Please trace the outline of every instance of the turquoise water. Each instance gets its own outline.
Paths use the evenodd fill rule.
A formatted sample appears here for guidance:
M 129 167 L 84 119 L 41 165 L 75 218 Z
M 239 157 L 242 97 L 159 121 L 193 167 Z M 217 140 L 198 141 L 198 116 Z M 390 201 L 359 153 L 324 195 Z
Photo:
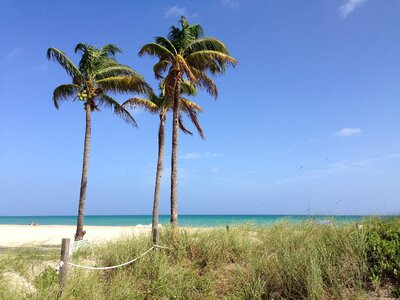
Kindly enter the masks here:
M 278 221 L 299 222 L 311 219 L 322 223 L 327 221 L 331 221 L 339 223 L 346 223 L 359 221 L 366 216 L 319 216 L 297 215 L 179 215 L 179 224 L 182 226 L 209 227 L 230 225 L 249 224 L 259 226 L 266 225 L 270 225 Z M 126 215 L 110 216 L 92 215 L 90 216 L 85 216 L 85 225 L 110 226 L 127 226 L 146 225 L 151 224 L 151 215 Z M 33 221 L 41 225 L 76 225 L 76 216 L 0 216 L 0 224 L 27 224 Z M 162 215 L 160 218 L 160 223 L 165 225 L 169 223 L 169 215 Z

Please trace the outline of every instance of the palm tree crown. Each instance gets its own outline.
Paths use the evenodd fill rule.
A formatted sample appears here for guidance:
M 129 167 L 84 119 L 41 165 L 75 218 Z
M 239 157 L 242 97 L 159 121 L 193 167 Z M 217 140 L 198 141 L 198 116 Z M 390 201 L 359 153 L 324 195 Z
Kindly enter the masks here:
M 74 101 L 79 100 L 84 101 L 84 105 L 90 105 L 91 111 L 98 110 L 100 106 L 112 108 L 116 114 L 132 125 L 137 126 L 134 119 L 127 110 L 107 93 L 129 93 L 133 92 L 140 93 L 146 93 L 150 88 L 141 76 L 128 66 L 122 65 L 116 62 L 115 55 L 122 52 L 119 48 L 111 44 L 106 45 L 99 49 L 90 45 L 81 43 L 76 45 L 75 49 L 75 53 L 80 52 L 82 56 L 77 66 L 69 59 L 63 51 L 55 48 L 49 48 L 47 52 L 47 58 L 57 61 L 65 70 L 72 79 L 72 83 L 58 86 L 53 93 L 53 99 L 55 107 L 59 109 L 59 102 L 70 99 Z
M 235 66 L 237 62 L 234 58 L 230 56 L 227 47 L 220 41 L 212 37 L 204 37 L 204 32 L 201 26 L 197 24 L 191 26 L 184 17 L 180 17 L 181 28 L 172 26 L 167 37 L 156 37 L 154 43 L 150 43 L 143 46 L 139 53 L 140 57 L 145 54 L 156 56 L 159 60 L 153 68 L 156 78 L 163 78 L 166 72 L 165 82 L 166 96 L 172 96 L 175 90 L 177 77 L 185 76 L 193 85 L 204 89 L 214 97 L 218 97 L 218 91 L 216 86 L 212 79 L 208 76 L 210 74 L 215 75 L 219 73 L 224 73 L 227 65 Z

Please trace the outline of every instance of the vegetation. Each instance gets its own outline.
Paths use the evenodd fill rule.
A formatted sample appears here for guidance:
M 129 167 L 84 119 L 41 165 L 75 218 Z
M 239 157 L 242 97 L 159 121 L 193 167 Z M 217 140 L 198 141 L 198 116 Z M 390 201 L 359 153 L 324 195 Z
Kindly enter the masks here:
M 395 287 L 392 292 L 393 296 L 400 298 L 400 218 L 394 218 L 387 220 L 375 219 L 366 225 L 365 232 L 366 230 L 367 247 L 366 251 L 368 260 L 369 272 L 369 277 L 374 286 L 377 288 L 382 284 L 392 283 Z
M 215 84 L 209 76 L 209 74 L 213 75 L 224 73 L 227 65 L 233 66 L 237 64 L 236 60 L 230 56 L 227 47 L 220 41 L 211 37 L 204 37 L 204 33 L 202 27 L 197 24 L 191 26 L 183 16 L 180 21 L 181 28 L 172 26 L 167 37 L 156 37 L 154 43 L 150 43 L 143 46 L 139 53 L 140 56 L 147 54 L 158 57 L 158 61 L 153 68 L 155 76 L 159 79 L 164 78 L 163 82 L 165 89 L 165 96 L 173 101 L 173 122 L 172 143 L 171 166 L 171 193 L 170 197 L 171 205 L 171 224 L 173 227 L 177 226 L 178 218 L 177 206 L 178 196 L 178 146 L 179 114 L 181 86 L 185 78 L 187 80 L 196 87 L 203 89 L 216 98 L 218 94 L 217 88 Z
M 221 228 L 212 229 L 174 230 L 179 239 L 171 239 L 173 232 L 168 229 L 161 230 L 160 243 L 170 249 L 161 249 L 151 252 L 132 265 L 109 271 L 87 271 L 71 268 L 66 289 L 61 299 L 365 299 L 371 292 L 371 274 L 378 272 L 382 282 L 395 284 L 399 278 L 386 268 L 386 261 L 399 258 L 391 251 L 371 251 L 377 241 L 370 237 L 378 235 L 380 240 L 379 245 L 400 241 L 399 235 L 391 234 L 400 232 L 400 220 L 367 220 L 362 227 L 356 224 L 350 224 L 342 226 L 330 225 L 318 225 L 312 222 L 298 224 L 280 223 L 270 227 L 231 227 L 229 231 Z M 33 264 L 49 262 L 54 265 L 58 262 L 52 258 L 44 260 L 42 256 L 26 252 L 10 252 L 0 257 L 0 270 L 17 272 L 27 277 L 37 291 L 23 294 L 25 299 L 55 299 L 59 298 L 58 279 L 53 270 L 45 267 L 42 272 L 29 277 L 28 272 Z M 147 236 L 131 236 L 106 244 L 80 248 L 72 257 L 73 262 L 89 265 L 108 266 L 124 262 L 144 252 L 151 245 Z M 19 299 L 16 291 L 6 287 L 8 283 L 5 279 L 0 277 L 0 299 Z
M 128 100 L 123 103 L 123 107 L 130 108 L 142 107 L 152 113 L 155 113 L 159 115 L 160 121 L 158 133 L 158 153 L 156 177 L 153 205 L 152 218 L 152 235 L 154 244 L 158 243 L 158 229 L 159 207 L 159 202 L 163 165 L 165 137 L 165 124 L 168 111 L 172 109 L 172 102 L 166 97 L 163 83 L 161 81 L 159 88 L 161 93 L 157 96 L 153 91 L 149 90 L 147 94 L 147 99 L 136 97 Z M 201 107 L 195 103 L 183 97 L 183 95 L 195 96 L 197 93 L 196 89 L 189 82 L 185 81 L 181 84 L 180 111 L 188 115 L 191 120 L 195 125 L 201 137 L 204 138 L 203 132 L 197 119 L 197 113 L 202 111 Z M 179 127 L 184 133 L 193 134 L 184 126 L 181 114 L 180 112 L 179 119 Z
M 135 120 L 126 109 L 110 96 L 110 93 L 143 93 L 149 90 L 149 87 L 142 77 L 135 72 L 132 68 L 117 63 L 115 59 L 115 54 L 123 52 L 117 47 L 110 44 L 106 45 L 99 49 L 89 45 L 80 43 L 75 46 L 75 53 L 79 52 L 82 56 L 77 67 L 61 50 L 54 48 L 49 48 L 47 52 L 47 58 L 57 61 L 72 79 L 72 83 L 58 86 L 53 93 L 53 100 L 55 106 L 58 110 L 60 101 L 69 100 L 75 101 L 79 99 L 83 103 L 86 114 L 86 124 L 82 173 L 81 179 L 79 205 L 77 224 L 77 230 L 75 236 L 75 240 L 82 240 L 85 233 L 83 229 L 87 182 L 88 178 L 88 169 L 90 145 L 91 127 L 91 113 L 94 111 L 99 111 L 101 107 L 112 108 L 116 114 L 132 125 L 136 126 Z

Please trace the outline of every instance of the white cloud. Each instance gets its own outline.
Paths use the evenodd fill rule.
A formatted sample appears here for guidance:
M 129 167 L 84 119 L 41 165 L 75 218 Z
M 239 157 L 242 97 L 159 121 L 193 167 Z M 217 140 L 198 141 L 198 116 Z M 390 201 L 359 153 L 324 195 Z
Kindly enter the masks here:
M 187 15 L 187 12 L 186 7 L 180 7 L 177 5 L 176 5 L 172 7 L 165 13 L 165 17 L 167 18 L 172 17 L 178 17 L 182 16 Z
M 363 133 L 361 132 L 363 131 L 359 128 L 344 128 L 339 131 L 335 133 L 335 135 L 345 137 L 354 135 Z
M 239 6 L 239 0 L 222 0 L 222 2 L 224 5 L 229 6 L 235 8 Z
M 339 8 L 340 14 L 344 17 L 346 17 L 351 13 L 358 7 L 362 4 L 366 2 L 368 0 L 346 0 L 346 2 L 342 5 Z
M 185 159 L 195 159 L 210 158 L 219 157 L 223 156 L 223 154 L 207 152 L 203 153 L 192 152 L 194 153 L 188 153 L 180 157 L 180 158 Z

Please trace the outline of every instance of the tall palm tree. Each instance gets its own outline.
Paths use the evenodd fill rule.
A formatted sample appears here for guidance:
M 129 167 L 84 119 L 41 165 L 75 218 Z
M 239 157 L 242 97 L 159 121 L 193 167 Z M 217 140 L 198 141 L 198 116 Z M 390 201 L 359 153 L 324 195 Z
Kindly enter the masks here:
M 99 49 L 90 45 L 80 43 L 75 46 L 75 53 L 79 52 L 82 56 L 77 66 L 69 59 L 65 53 L 58 49 L 50 47 L 47 51 L 47 59 L 57 61 L 72 79 L 72 83 L 68 84 L 64 84 L 56 87 L 53 93 L 53 103 L 58 110 L 60 101 L 70 100 L 75 101 L 79 99 L 83 104 L 86 114 L 86 125 L 84 145 L 83 162 L 77 222 L 77 228 L 75 236 L 75 241 L 82 240 L 85 233 L 83 229 L 87 182 L 88 178 L 88 169 L 90 145 L 91 125 L 91 114 L 94 110 L 99 111 L 99 107 L 103 107 L 112 108 L 117 115 L 133 126 L 137 126 L 135 120 L 125 108 L 109 95 L 109 93 L 145 93 L 150 88 L 143 78 L 128 66 L 118 64 L 115 59 L 115 55 L 122 52 L 119 48 L 111 44 L 106 45 Z
M 160 192 L 163 167 L 165 136 L 165 124 L 168 111 L 172 109 L 172 101 L 171 101 L 165 97 L 165 89 L 162 83 L 159 86 L 160 90 L 160 94 L 158 95 L 151 91 L 147 92 L 147 99 L 143 98 L 135 97 L 124 102 L 123 106 L 127 108 L 133 108 L 140 107 L 145 109 L 152 113 L 159 115 L 160 120 L 158 132 L 158 154 L 155 186 L 153 202 L 152 223 L 152 236 L 154 245 L 158 243 L 159 204 Z M 180 112 L 187 114 L 196 127 L 200 136 L 204 139 L 204 135 L 197 119 L 197 112 L 202 112 L 202 108 L 195 103 L 183 97 L 184 94 L 191 96 L 197 95 L 197 92 L 193 85 L 186 81 L 181 83 Z M 183 132 L 191 135 L 192 133 L 184 127 L 181 114 L 179 116 L 179 127 Z
M 230 56 L 227 47 L 220 41 L 211 37 L 204 37 L 204 33 L 202 28 L 199 24 L 191 25 L 187 22 L 186 17 L 181 17 L 180 23 L 182 28 L 172 26 L 167 37 L 156 37 L 154 42 L 144 45 L 139 52 L 139 57 L 147 54 L 157 57 L 158 61 L 153 68 L 156 79 L 164 78 L 165 86 L 165 96 L 173 100 L 173 127 L 172 146 L 171 169 L 171 224 L 174 228 L 177 224 L 178 178 L 178 139 L 179 117 L 180 98 L 179 96 L 183 79 L 187 80 L 197 87 L 202 88 L 211 95 L 217 98 L 218 94 L 217 87 L 209 75 L 215 75 L 220 73 L 224 73 L 227 65 L 234 66 L 238 63 L 234 58 Z

